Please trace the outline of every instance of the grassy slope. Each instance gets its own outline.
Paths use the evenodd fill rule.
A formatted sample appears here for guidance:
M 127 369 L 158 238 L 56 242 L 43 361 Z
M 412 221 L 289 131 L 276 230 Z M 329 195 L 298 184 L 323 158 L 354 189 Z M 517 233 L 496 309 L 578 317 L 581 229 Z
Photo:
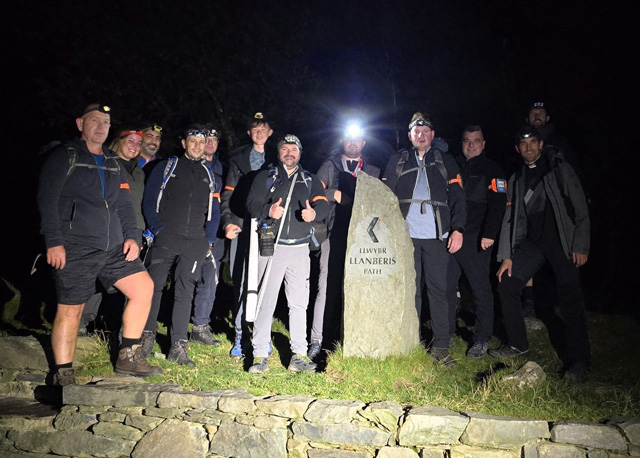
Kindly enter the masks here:
M 571 419 L 598 420 L 623 416 L 640 417 L 640 366 L 636 352 L 640 345 L 638 323 L 626 317 L 598 315 L 591 315 L 589 320 L 593 357 L 593 369 L 587 383 L 576 385 L 563 380 L 556 374 L 561 365 L 551 348 L 546 333 L 538 331 L 531 338 L 532 353 L 525 358 L 508 361 L 503 365 L 490 356 L 480 360 L 470 360 L 465 357 L 466 343 L 457 336 L 451 354 L 459 361 L 456 368 L 448 369 L 437 364 L 420 347 L 407 356 L 384 359 L 342 358 L 339 349 L 329 356 L 325 370 L 316 374 L 292 374 L 285 369 L 290 356 L 285 328 L 279 320 L 274 322 L 273 339 L 275 350 L 269 361 L 270 370 L 260 377 L 245 372 L 250 362 L 233 360 L 227 356 L 231 345 L 224 333 L 217 336 L 224 344 L 214 349 L 196 344 L 190 346 L 190 354 L 198 366 L 190 369 L 156 358 L 151 361 L 164 367 L 164 375 L 148 380 L 174 382 L 189 390 L 210 390 L 241 387 L 256 395 L 281 394 L 304 394 L 314 396 L 368 401 L 394 400 L 406 405 L 436 405 L 459 411 L 478 411 L 489 414 L 542 419 L 550 421 Z M 548 378 L 536 388 L 521 390 L 500 384 L 500 379 L 520 367 L 527 359 L 535 361 L 545 369 Z M 103 344 L 103 350 L 85 363 L 79 374 L 99 375 L 112 373 L 107 346 Z M 8 330 L 0 331 L 4 336 L 22 327 L 14 318 L 18 301 L 17 296 L 5 304 L 2 320 Z M 499 341 L 495 340 L 491 344 L 497 346 Z

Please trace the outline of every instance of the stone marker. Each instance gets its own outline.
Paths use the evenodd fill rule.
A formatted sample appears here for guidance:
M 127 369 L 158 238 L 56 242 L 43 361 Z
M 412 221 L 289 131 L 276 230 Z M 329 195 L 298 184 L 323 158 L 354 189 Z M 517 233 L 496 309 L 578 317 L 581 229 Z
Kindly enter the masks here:
M 363 173 L 359 173 L 352 214 L 350 222 L 345 262 L 343 332 L 343 356 L 351 356 L 383 358 L 390 355 L 407 354 L 419 344 L 419 326 L 415 303 L 415 275 L 412 244 L 406 223 L 399 209 L 397 198 L 382 182 Z

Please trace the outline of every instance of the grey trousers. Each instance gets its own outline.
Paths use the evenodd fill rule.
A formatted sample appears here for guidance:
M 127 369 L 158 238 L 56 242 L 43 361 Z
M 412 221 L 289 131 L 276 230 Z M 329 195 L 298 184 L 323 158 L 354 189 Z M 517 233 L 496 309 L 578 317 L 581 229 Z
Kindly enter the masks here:
M 319 263 L 319 273 L 317 293 L 313 311 L 313 319 L 311 331 L 311 341 L 322 342 L 323 338 L 323 332 L 325 309 L 327 297 L 327 282 L 329 266 L 330 246 L 330 241 L 328 237 L 322 242 Z
M 307 351 L 307 342 L 306 338 L 307 320 L 306 312 L 309 300 L 309 284 L 310 266 L 309 249 L 308 244 L 290 246 L 284 245 L 278 245 L 272 257 L 269 278 L 261 284 L 261 289 L 264 288 L 264 295 L 254 323 L 252 344 L 254 357 L 268 357 L 272 322 L 281 285 L 284 279 L 289 313 L 290 346 L 292 353 L 306 355 Z M 260 256 L 259 261 L 259 276 L 263 277 L 269 258 Z

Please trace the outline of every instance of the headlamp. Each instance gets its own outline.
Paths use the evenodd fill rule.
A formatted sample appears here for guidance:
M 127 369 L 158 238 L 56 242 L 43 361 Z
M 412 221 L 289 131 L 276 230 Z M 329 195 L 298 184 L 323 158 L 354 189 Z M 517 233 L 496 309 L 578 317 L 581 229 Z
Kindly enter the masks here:
M 423 119 L 417 119 L 409 125 L 409 131 L 411 131 L 414 127 L 419 126 L 424 126 L 429 127 L 432 131 L 433 129 L 433 128 L 432 124 Z
M 110 114 L 111 109 L 110 107 L 106 105 L 96 104 L 92 104 L 88 106 L 87 106 L 84 111 L 81 115 L 80 117 L 82 117 L 88 113 L 92 112 L 93 111 L 98 111 L 102 113 L 109 114 Z
M 215 137 L 219 139 L 220 135 L 220 133 L 215 129 L 211 129 L 207 131 L 206 132 L 206 136 L 209 137 Z
M 191 136 L 206 138 L 207 134 L 207 132 L 199 130 L 190 130 L 187 134 L 188 137 Z
M 296 135 L 288 134 L 283 137 L 283 138 L 278 144 L 278 151 L 285 144 L 295 144 L 298 148 L 301 152 L 302 151 L 302 147 L 301 142 Z
M 360 139 L 364 137 L 364 129 L 358 124 L 354 122 L 347 125 L 344 134 L 344 139 Z

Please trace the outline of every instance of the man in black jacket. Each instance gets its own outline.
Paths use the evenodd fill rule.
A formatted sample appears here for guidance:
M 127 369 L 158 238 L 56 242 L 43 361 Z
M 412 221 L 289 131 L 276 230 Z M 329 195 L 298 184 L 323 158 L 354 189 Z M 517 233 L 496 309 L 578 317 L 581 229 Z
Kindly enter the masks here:
M 344 264 L 348 231 L 354 199 L 357 176 L 360 171 L 379 179 L 380 169 L 372 164 L 363 156 L 362 152 L 365 145 L 364 132 L 360 126 L 353 124 L 348 126 L 343 137 L 341 150 L 332 151 L 331 155 L 320 167 L 316 175 L 324 186 L 329 204 L 329 214 L 325 222 L 327 227 L 327 238 L 321 242 L 319 257 L 319 268 L 318 287 L 313 312 L 313 319 L 308 357 L 313 360 L 319 355 L 323 338 L 323 328 L 327 317 L 326 325 L 331 332 L 328 338 L 336 338 L 341 318 L 343 291 Z M 329 282 L 331 286 L 329 293 L 326 286 Z
M 80 320 L 85 302 L 95 291 L 95 283 L 98 278 L 105 288 L 116 287 L 129 299 L 123 315 L 122 343 L 114 370 L 119 373 L 142 376 L 156 375 L 162 372 L 159 367 L 149 365 L 142 353 L 140 342 L 141 333 L 150 308 L 153 284 L 139 258 L 140 232 L 137 228 L 125 170 L 117 164 L 117 156 L 104 146 L 110 127 L 110 108 L 99 104 L 90 104 L 75 122 L 81 134 L 80 139 L 70 141 L 56 148 L 47 159 L 41 171 L 38 201 L 41 218 L 41 232 L 45 238 L 47 261 L 54 269 L 58 305 L 51 335 L 56 371 L 53 375 L 54 385 L 66 385 L 75 383 L 75 374 L 72 365 Z
M 433 339 L 428 346 L 431 355 L 438 361 L 447 366 L 454 366 L 455 362 L 450 356 L 448 350 L 452 343 L 453 335 L 450 322 L 455 313 L 449 308 L 456 306 L 449 303 L 447 295 L 447 273 L 451 255 L 461 248 L 466 218 L 466 203 L 458 168 L 453 158 L 432 146 L 435 135 L 433 124 L 429 116 L 418 112 L 414 114 L 410 123 L 408 136 L 413 146 L 409 151 L 404 150 L 390 157 L 383 179 L 399 199 L 401 212 L 407 221 L 414 248 L 414 261 L 416 273 L 416 308 L 420 319 L 422 306 L 422 286 L 425 281 L 429 302 Z
M 454 253 L 448 282 L 450 303 L 455 304 L 457 300 L 456 292 L 461 271 L 466 275 L 473 297 L 476 314 L 473 343 L 466 355 L 470 358 L 478 359 L 485 356 L 489 346 L 489 341 L 493 333 L 494 309 L 494 300 L 490 280 L 490 267 L 492 248 L 499 233 L 506 204 L 506 181 L 504 172 L 498 164 L 487 157 L 484 151 L 485 142 L 481 126 L 469 125 L 463 130 L 462 151 L 466 161 L 461 173 L 466 198 L 467 218 L 465 229 L 464 242 L 460 250 Z
M 538 131 L 530 126 L 518 132 L 516 149 L 524 161 L 521 170 L 510 177 L 508 188 L 508 206 L 504 216 L 499 243 L 498 260 L 502 262 L 497 274 L 500 283 L 498 289 L 508 341 L 501 348 L 489 351 L 490 355 L 502 358 L 513 357 L 526 354 L 529 350 L 523 314 L 520 304 L 520 294 L 525 284 L 547 261 L 555 276 L 565 338 L 559 355 L 565 364 L 565 376 L 572 381 L 583 381 L 590 364 L 590 350 L 588 338 L 583 296 L 578 269 L 587 262 L 590 242 L 590 222 L 586 200 L 579 180 L 573 168 L 564 159 L 560 151 L 553 147 L 543 148 L 544 144 Z
M 247 201 L 247 210 L 250 216 L 259 219 L 259 225 L 268 227 L 272 224 L 275 244 L 271 253 L 261 252 L 259 258 L 260 292 L 252 339 L 254 360 L 249 373 L 262 373 L 267 370 L 271 336 L 271 326 L 280 288 L 284 279 L 289 313 L 290 344 L 292 356 L 288 369 L 293 372 L 304 371 L 315 371 L 316 366 L 307 356 L 306 323 L 306 312 L 309 299 L 309 279 L 310 269 L 309 246 L 312 234 L 311 222 L 323 220 L 328 214 L 328 204 L 321 182 L 299 166 L 302 147 L 300 140 L 295 135 L 286 135 L 278 146 L 278 165 L 259 173 L 252 184 Z
M 246 214 L 246 199 L 253 180 L 258 172 L 266 168 L 275 159 L 275 155 L 268 148 L 266 144 L 273 131 L 269 123 L 261 112 L 254 115 L 248 125 L 247 134 L 251 139 L 252 143 L 235 151 L 231 156 L 229 162 L 229 168 L 221 198 L 221 220 L 222 230 L 226 238 L 231 241 L 230 252 L 231 266 L 234 294 L 234 306 L 233 317 L 235 328 L 235 335 L 234 344 L 229 355 L 234 358 L 241 358 L 243 354 L 243 312 L 246 293 L 244 285 L 245 278 L 246 262 L 250 239 L 250 219 Z
M 145 327 L 143 342 L 146 352 L 150 355 L 153 345 L 163 290 L 171 267 L 175 265 L 174 282 L 174 301 L 172 313 L 170 336 L 171 346 L 167 359 L 183 365 L 196 366 L 187 353 L 187 334 L 195 286 L 200 277 L 202 265 L 216 234 L 219 221 L 219 207 L 213 205 L 214 193 L 214 176 L 207 167 L 203 158 L 206 138 L 206 130 L 203 125 L 195 124 L 186 129 L 182 144 L 185 151 L 182 157 L 172 157 L 159 163 L 152 171 L 146 184 L 143 200 L 143 211 L 150 230 L 156 237 L 145 261 L 155 285 L 151 311 Z

